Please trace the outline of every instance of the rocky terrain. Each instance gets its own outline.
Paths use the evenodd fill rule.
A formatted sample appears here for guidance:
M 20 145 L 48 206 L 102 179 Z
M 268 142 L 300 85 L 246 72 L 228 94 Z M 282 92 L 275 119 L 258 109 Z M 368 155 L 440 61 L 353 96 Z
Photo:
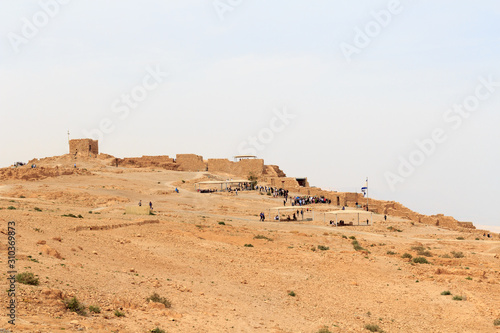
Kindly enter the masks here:
M 0 332 L 152 332 L 280 332 L 500 332 L 500 239 L 496 233 L 492 238 L 483 237 L 483 231 L 471 230 L 464 232 L 391 215 L 374 214 L 372 226 L 335 227 L 324 221 L 323 212 L 338 208 L 332 204 L 314 204 L 316 219 L 294 222 L 259 221 L 259 213 L 281 205 L 283 200 L 255 191 L 203 194 L 195 191 L 194 183 L 201 180 L 226 179 L 232 175 L 167 170 L 153 167 L 129 168 L 112 166 L 113 156 L 103 156 L 97 159 L 79 160 L 76 169 L 70 156 L 37 160 L 37 168 L 0 169 L 0 241 L 1 288 L 9 291 L 8 256 L 8 221 L 15 221 L 16 270 L 21 276 L 15 284 L 17 304 L 15 326 L 9 324 L 7 291 L 1 299 Z M 140 199 L 145 206 L 151 201 L 154 207 L 151 215 L 125 214 L 126 206 L 136 206 Z M 313 218 L 308 211 L 305 218 Z

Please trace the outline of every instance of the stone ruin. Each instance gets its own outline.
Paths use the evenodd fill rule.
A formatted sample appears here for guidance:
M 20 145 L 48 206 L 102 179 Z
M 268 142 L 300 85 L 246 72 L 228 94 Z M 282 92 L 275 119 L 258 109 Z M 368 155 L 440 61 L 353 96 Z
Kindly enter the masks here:
M 69 141 L 69 153 L 76 157 L 96 157 L 99 153 L 98 144 L 98 140 L 86 139 L 73 139 Z
M 327 191 L 314 187 L 310 187 L 307 178 L 298 178 L 288 177 L 277 165 L 265 165 L 263 159 L 244 159 L 234 162 L 227 159 L 212 159 L 204 160 L 202 156 L 194 154 L 177 154 L 175 159 L 165 155 L 159 156 L 145 156 L 134 158 L 115 158 L 112 163 L 113 166 L 142 168 L 147 167 L 157 167 L 177 171 L 200 172 L 223 173 L 246 179 L 251 175 L 262 181 L 267 183 L 274 187 L 283 188 L 302 195 L 322 196 L 331 200 L 333 205 L 353 207 L 357 204 L 364 205 L 366 201 L 362 193 L 339 192 Z M 420 223 L 456 229 L 475 230 L 473 224 L 469 222 L 460 222 L 451 217 L 440 214 L 430 216 L 417 213 L 397 202 L 374 199 L 370 198 L 368 206 L 370 211 L 380 214 L 384 214 L 401 217 Z M 78 156 L 98 157 L 98 140 L 85 139 L 69 140 L 70 154 Z

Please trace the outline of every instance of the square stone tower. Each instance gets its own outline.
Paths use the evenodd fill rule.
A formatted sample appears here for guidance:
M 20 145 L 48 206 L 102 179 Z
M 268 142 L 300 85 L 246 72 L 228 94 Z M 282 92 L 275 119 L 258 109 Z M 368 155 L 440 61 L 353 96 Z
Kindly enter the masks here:
M 86 139 L 73 139 L 69 141 L 69 151 L 71 155 L 78 156 L 96 157 L 99 153 L 98 146 L 98 140 Z

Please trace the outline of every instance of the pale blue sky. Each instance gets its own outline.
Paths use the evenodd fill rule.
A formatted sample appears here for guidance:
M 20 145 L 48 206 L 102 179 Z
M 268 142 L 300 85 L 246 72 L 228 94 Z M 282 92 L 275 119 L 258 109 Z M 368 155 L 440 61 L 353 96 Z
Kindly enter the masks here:
M 42 4 L 56 1 L 16 1 L 0 1 L 0 135 L 1 143 L 0 166 L 4 167 L 18 161 L 67 153 L 66 133 L 69 128 L 72 138 L 82 137 L 106 118 L 114 129 L 100 140 L 100 151 L 118 156 L 130 156 L 189 153 L 226 158 L 238 154 L 240 146 L 269 127 L 276 109 L 287 108 L 295 117 L 257 152 L 269 164 L 279 164 L 289 176 L 307 176 L 312 186 L 357 192 L 369 176 L 371 197 L 399 201 L 414 210 L 428 214 L 442 213 L 480 225 L 500 225 L 500 220 L 493 211 L 499 198 L 500 179 L 497 174 L 499 161 L 500 85 L 455 129 L 443 117 L 447 110 L 473 96 L 482 78 L 500 82 L 500 4 L 496 1 L 399 1 L 400 14 L 392 14 L 386 27 L 377 22 L 372 13 L 387 9 L 392 1 L 307 1 L 219 0 L 232 8 L 220 18 L 212 0 L 152 1 L 71 1 L 59 5 L 52 18 L 43 12 Z M 392 190 L 386 179 L 386 172 L 398 173 L 399 155 L 407 159 L 417 148 L 415 141 L 428 139 L 435 128 L 442 128 L 447 138 L 415 170 Z M 112 105 L 143 83 L 148 67 L 168 72 L 168 76 L 122 119 Z M 347 61 L 341 50 L 342 43 L 353 44 L 358 30 L 377 25 L 380 29 L 370 37 L 370 43 Z M 41 20 L 48 18 L 31 37 L 23 37 L 26 21 L 34 23 L 34 16 Z M 14 35 L 24 39 L 16 53 L 11 41 Z

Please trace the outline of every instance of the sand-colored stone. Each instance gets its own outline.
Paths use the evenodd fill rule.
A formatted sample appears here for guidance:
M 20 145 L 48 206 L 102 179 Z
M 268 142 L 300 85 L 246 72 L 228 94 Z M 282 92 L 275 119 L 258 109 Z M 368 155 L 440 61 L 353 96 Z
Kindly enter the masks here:
M 150 206 L 140 206 L 136 205 L 134 206 L 128 206 L 125 208 L 125 212 L 126 214 L 141 215 L 149 215 L 151 211 L 149 207 Z
M 98 140 L 86 139 L 73 139 L 69 141 L 69 151 L 70 155 L 72 155 L 76 157 L 81 156 L 92 157 L 96 157 L 99 153 L 98 144 Z
M 56 250 L 48 245 L 44 244 L 40 249 L 41 253 L 54 257 L 58 259 L 62 259 L 62 257 L 60 253 Z

